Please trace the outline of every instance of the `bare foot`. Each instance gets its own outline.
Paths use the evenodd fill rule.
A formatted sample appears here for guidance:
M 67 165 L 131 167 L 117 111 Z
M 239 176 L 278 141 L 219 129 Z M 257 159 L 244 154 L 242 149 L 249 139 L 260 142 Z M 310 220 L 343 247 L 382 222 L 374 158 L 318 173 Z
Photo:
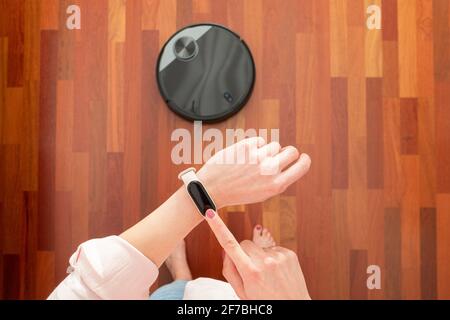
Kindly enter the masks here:
M 174 280 L 192 280 L 192 276 L 190 270 L 187 260 L 186 253 L 186 247 L 185 242 L 186 241 L 182 240 L 173 251 L 170 256 L 166 259 L 165 263 L 171 274 Z
M 262 226 L 260 225 L 256 225 L 253 230 L 253 241 L 254 243 L 262 248 L 267 248 L 272 247 L 276 245 L 275 241 L 267 228 L 262 228 Z

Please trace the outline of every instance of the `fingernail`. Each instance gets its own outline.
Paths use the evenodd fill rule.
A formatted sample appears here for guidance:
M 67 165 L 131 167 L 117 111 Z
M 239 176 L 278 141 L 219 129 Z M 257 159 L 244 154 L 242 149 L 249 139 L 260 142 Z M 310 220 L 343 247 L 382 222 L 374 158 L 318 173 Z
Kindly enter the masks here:
M 215 214 L 214 210 L 210 209 L 209 208 L 206 212 L 206 216 L 211 219 L 214 218 Z

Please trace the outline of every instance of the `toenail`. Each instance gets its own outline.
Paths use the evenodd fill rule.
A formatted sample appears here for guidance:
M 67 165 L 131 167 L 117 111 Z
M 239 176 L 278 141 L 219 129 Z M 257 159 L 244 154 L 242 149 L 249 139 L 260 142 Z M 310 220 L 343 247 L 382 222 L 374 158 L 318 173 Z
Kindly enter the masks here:
M 258 224 L 256 227 L 257 230 L 260 230 L 261 228 L 260 224 L 259 226 Z

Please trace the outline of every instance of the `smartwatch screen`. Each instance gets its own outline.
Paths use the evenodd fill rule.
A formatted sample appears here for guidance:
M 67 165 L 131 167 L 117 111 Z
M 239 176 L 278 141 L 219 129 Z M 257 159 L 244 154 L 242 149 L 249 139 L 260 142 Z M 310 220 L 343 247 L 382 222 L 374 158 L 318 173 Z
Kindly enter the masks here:
M 201 214 L 205 216 L 207 210 L 210 209 L 216 210 L 216 208 L 213 202 L 209 196 L 203 185 L 198 181 L 191 181 L 187 186 L 187 190 L 189 194 L 193 200 Z

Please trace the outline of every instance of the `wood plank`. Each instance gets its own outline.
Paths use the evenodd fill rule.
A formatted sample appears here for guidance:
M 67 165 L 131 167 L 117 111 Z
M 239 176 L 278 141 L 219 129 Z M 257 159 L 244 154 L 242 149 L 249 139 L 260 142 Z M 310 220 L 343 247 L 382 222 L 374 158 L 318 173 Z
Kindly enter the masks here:
M 434 57 L 433 28 L 433 2 L 426 0 L 417 0 L 417 61 L 418 65 L 417 70 L 418 97 L 432 97 L 434 90 L 434 62 L 433 55 Z
M 157 30 L 158 28 L 158 19 L 160 0 L 142 0 L 142 30 Z M 125 23 L 126 19 L 124 19 Z
M 108 2 L 109 19 L 108 20 L 108 91 L 107 114 L 107 152 L 123 152 L 123 148 L 124 138 L 123 134 L 124 118 L 123 92 L 124 84 L 124 55 L 123 44 L 125 40 L 126 8 L 124 0 L 114 0 Z
M 23 209 L 22 193 L 20 189 L 20 181 L 16 178 L 20 173 L 20 145 L 1 145 L 0 150 L 1 151 L 0 158 L 1 171 L 0 175 L 2 186 L 0 190 L 0 195 L 2 196 L 3 210 L 1 220 L 1 234 L 2 252 L 5 254 L 20 254 L 23 243 L 22 235 L 23 227 Z
M 383 142 L 381 133 L 383 128 L 382 105 L 382 79 L 376 78 L 368 78 L 366 81 L 366 87 L 367 129 L 367 166 L 368 188 L 373 189 L 382 188 L 384 183 L 383 174 Z
M 349 55 L 347 50 L 348 36 L 348 24 L 347 20 L 348 0 L 330 0 L 330 42 L 331 74 L 332 77 L 345 77 L 347 74 L 347 68 Z
M 72 155 L 73 131 L 74 94 L 74 88 L 73 81 L 69 80 L 62 80 L 57 81 L 56 116 L 56 138 L 55 142 L 56 146 L 55 161 L 55 191 L 71 191 L 73 186 Z
M 401 204 L 401 225 L 402 249 L 401 253 L 402 269 L 402 299 L 419 299 L 421 287 L 420 280 L 420 227 L 419 184 L 419 169 L 420 165 L 418 156 L 414 155 L 406 155 L 401 158 L 404 177 L 404 191 Z
M 401 140 L 401 146 L 402 154 L 418 154 L 418 103 L 417 99 L 409 98 L 405 98 L 400 100 L 400 104 Z
M 440 299 L 450 299 L 450 283 L 446 280 L 450 278 L 450 268 L 448 268 L 450 261 L 450 234 L 448 230 L 450 227 L 450 194 L 438 194 L 436 198 L 436 242 L 437 250 L 436 254 L 437 258 L 437 297 Z
M 419 153 L 421 164 L 420 188 L 421 206 L 424 207 L 435 207 L 435 200 L 437 180 L 436 161 L 436 132 L 435 105 L 432 98 L 420 98 L 418 102 L 418 133 Z
M 450 148 L 450 110 L 448 107 L 450 99 L 450 81 L 445 82 L 437 82 L 435 90 L 435 101 L 436 123 L 436 167 L 438 175 L 437 178 L 437 193 L 450 193 L 450 154 L 448 151 Z
M 102 235 L 119 234 L 123 231 L 122 218 L 124 213 L 123 212 L 123 153 L 108 153 L 107 158 L 107 188 L 106 201 L 107 201 L 105 214 L 100 217 L 96 220 L 98 230 L 101 230 Z
M 72 228 L 72 223 L 71 218 L 73 214 L 72 211 L 72 198 L 71 191 L 56 191 L 55 196 L 55 248 L 54 252 L 55 266 L 55 279 L 56 283 L 61 282 L 67 275 L 66 271 L 69 264 L 69 259 L 73 252 L 71 246 L 71 240 L 72 236 L 71 232 Z
M 434 75 L 436 80 L 447 82 L 450 82 L 450 45 L 447 40 L 450 36 L 450 28 L 448 20 L 450 13 L 450 6 L 448 1 L 444 0 L 435 0 L 433 3 L 433 47 Z
M 127 1 L 126 6 L 126 41 L 124 45 L 125 57 L 124 67 L 126 71 L 124 75 L 125 86 L 124 89 L 124 107 L 127 111 L 124 117 L 124 162 L 123 166 L 124 178 L 124 204 L 123 211 L 130 213 L 123 216 L 123 227 L 128 228 L 139 220 L 141 202 L 139 188 L 140 184 L 141 156 L 141 131 L 142 77 L 140 77 L 140 68 L 142 64 L 142 43 L 141 20 L 140 12 L 142 11 L 141 2 L 133 2 Z M 169 1 L 162 1 L 159 8 L 161 11 Z
M 392 299 L 396 300 L 401 299 L 401 274 L 402 270 L 401 261 L 401 252 L 402 248 L 401 239 L 401 223 L 400 208 L 386 208 L 384 215 L 384 238 L 385 268 L 384 277 L 382 276 L 385 295 L 386 299 Z
M 24 97 L 23 88 L 19 87 L 14 87 L 10 88 L 6 88 L 5 93 L 5 108 L 3 108 L 2 121 L 3 123 L 2 128 L 3 132 L 1 140 L 3 144 L 20 144 L 21 140 L 21 136 L 23 124 L 22 120 L 26 117 L 23 113 L 24 106 L 23 105 L 24 101 Z
M 3 278 L 6 279 L 3 289 L 3 299 L 14 300 L 19 299 L 20 295 L 20 256 L 17 254 L 3 254 Z
M 398 41 L 398 9 L 397 0 L 382 0 L 382 25 L 383 41 Z
M 383 104 L 384 148 L 385 148 L 384 157 L 385 166 L 384 167 L 384 202 L 386 207 L 399 207 L 400 205 L 404 187 L 402 163 L 401 158 L 400 119 L 400 99 L 396 98 L 387 98 L 383 100 Z
M 40 26 L 41 30 L 57 30 L 59 26 L 59 1 L 57 0 L 41 0 L 41 5 Z
M 366 270 L 368 266 L 368 259 L 366 250 L 350 250 L 350 270 L 349 268 L 350 275 L 350 299 L 367 300 L 368 296 L 368 290 L 366 285 L 367 275 Z
M 39 136 L 39 165 L 38 169 L 39 173 L 39 226 L 39 244 L 38 248 L 41 250 L 53 250 L 54 246 L 54 203 L 55 181 L 55 157 L 56 149 L 55 145 L 56 141 L 55 137 L 56 131 L 56 106 L 57 92 L 56 85 L 57 67 L 54 62 L 57 61 L 57 50 L 58 32 L 53 31 L 41 31 L 41 56 L 40 63 L 41 67 L 40 78 L 40 96 L 39 123 L 40 127 Z
M 24 212 L 24 219 L 25 223 L 24 228 L 24 237 L 25 237 L 22 255 L 23 259 L 21 260 L 22 264 L 21 269 L 23 282 L 21 283 L 23 288 L 24 293 L 23 298 L 28 299 L 34 299 L 36 296 L 37 261 L 38 231 L 38 195 L 37 191 L 28 192 L 28 191 L 23 193 L 23 198 L 24 204 L 23 208 Z
M 72 197 L 71 201 L 72 205 L 71 228 L 71 233 L 72 237 L 71 246 L 73 252 L 79 244 L 89 239 L 88 231 L 89 225 L 88 205 L 89 203 L 89 158 L 87 153 L 73 153 L 73 162 L 72 160 L 73 167 L 72 171 L 77 173 L 73 177 L 73 182 Z
M 333 204 L 332 211 L 333 209 L 333 254 L 335 261 L 334 269 L 335 271 L 334 284 L 335 288 L 339 288 L 338 290 L 334 290 L 333 295 L 338 299 L 350 299 L 350 279 L 351 277 L 349 272 L 350 268 L 350 252 L 349 225 L 348 204 L 349 202 L 347 190 L 341 189 L 339 190 L 333 190 L 332 194 Z
M 332 185 L 333 189 L 344 189 L 348 188 L 348 174 L 349 166 L 348 159 L 349 155 L 348 138 L 348 91 L 347 80 L 344 78 L 332 78 L 331 81 L 332 123 L 332 162 L 333 166 L 332 173 Z
M 399 89 L 400 97 L 417 97 L 417 93 L 418 89 L 417 84 L 417 36 L 417 25 L 416 21 L 417 17 L 417 0 L 398 0 L 398 20 L 399 64 Z
M 279 245 L 294 251 L 297 252 L 298 249 L 297 244 L 297 223 L 298 225 L 296 208 L 297 208 L 295 196 L 280 196 L 279 203 L 280 216 L 279 227 L 280 231 L 279 238 Z
M 421 208 L 420 217 L 421 259 L 421 299 L 437 299 L 437 277 L 436 232 L 436 208 Z
M 161 204 L 158 195 L 154 190 L 154 187 L 157 183 L 159 168 L 159 163 L 152 161 L 156 158 L 159 158 L 159 139 L 155 139 L 160 133 L 158 130 L 158 123 L 159 119 L 154 114 L 158 112 L 158 108 L 166 108 L 162 102 L 159 104 L 155 101 L 161 101 L 159 93 L 156 85 L 154 82 L 154 74 L 149 72 L 141 74 L 142 80 L 141 124 L 141 137 L 142 141 L 141 154 L 141 160 L 143 164 L 148 164 L 152 163 L 152 165 L 143 165 L 141 172 L 141 183 L 140 187 L 141 197 L 141 215 L 145 215 L 157 208 Z M 159 31 L 142 31 L 142 56 L 147 57 L 143 62 L 143 69 L 154 70 L 159 51 Z
M 26 81 L 23 91 L 23 111 L 21 137 L 21 145 L 20 154 L 21 152 L 20 164 L 22 173 L 20 174 L 21 182 L 21 189 L 25 191 L 38 191 L 38 174 L 39 132 L 39 104 L 40 98 L 38 81 L 32 81 Z
M 399 96 L 399 72 L 398 49 L 398 41 L 383 41 L 383 97 L 389 97 L 394 98 Z
M 370 30 L 366 27 L 365 40 L 365 71 L 366 77 L 383 77 L 383 65 L 382 30 L 374 29 Z M 365 0 L 365 9 L 370 5 L 376 5 L 381 8 L 382 4 L 382 0 Z
M 55 257 L 54 252 L 48 251 L 37 251 L 37 275 L 35 280 L 36 282 L 36 299 L 46 299 L 49 295 L 54 289 L 56 285 L 55 276 Z
M 263 203 L 262 222 L 263 227 L 268 229 L 276 242 L 278 245 L 281 241 L 281 220 L 280 222 L 282 216 L 280 200 L 280 196 L 276 196 L 268 200 Z M 253 224 L 252 228 L 255 226 Z
M 24 71 L 24 81 L 38 81 L 40 72 L 39 62 L 40 58 L 40 44 L 39 46 L 40 38 L 40 19 L 41 1 L 37 0 L 26 0 L 24 3 L 24 50 Z
M 6 34 L 8 37 L 8 54 L 7 83 L 9 87 L 22 87 L 24 83 L 24 14 L 25 6 L 23 1 L 9 1 L 5 7 L 6 11 L 7 22 Z

